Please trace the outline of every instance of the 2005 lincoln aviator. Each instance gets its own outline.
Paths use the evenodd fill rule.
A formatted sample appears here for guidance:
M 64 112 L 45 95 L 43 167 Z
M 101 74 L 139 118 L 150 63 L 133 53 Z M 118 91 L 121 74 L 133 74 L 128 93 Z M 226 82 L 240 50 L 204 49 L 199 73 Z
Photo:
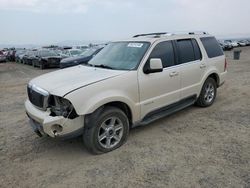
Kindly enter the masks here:
M 35 132 L 40 136 L 47 135 L 51 137 L 72 137 L 82 135 L 85 146 L 91 152 L 97 154 L 111 151 L 121 146 L 126 141 L 130 128 L 140 125 L 144 125 L 194 104 L 204 107 L 212 105 L 216 98 L 217 88 L 224 83 L 227 70 L 226 60 L 222 50 L 214 37 L 206 33 L 196 33 L 192 32 L 185 34 L 155 33 L 137 35 L 130 39 L 114 42 L 108 45 L 89 62 L 82 65 L 45 74 L 30 81 L 27 86 L 28 98 L 25 104 L 26 111 Z

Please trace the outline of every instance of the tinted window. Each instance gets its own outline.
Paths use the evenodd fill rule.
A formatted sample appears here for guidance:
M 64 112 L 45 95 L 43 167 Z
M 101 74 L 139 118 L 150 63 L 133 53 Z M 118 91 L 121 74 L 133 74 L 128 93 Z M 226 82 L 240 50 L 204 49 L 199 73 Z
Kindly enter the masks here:
M 171 41 L 165 41 L 167 42 L 162 42 L 156 45 L 155 47 L 151 53 L 149 57 L 149 59 L 154 58 L 160 58 L 163 64 L 163 68 L 173 66 L 175 63 L 174 51 L 173 46 Z
M 192 39 L 192 42 L 195 56 L 195 60 L 201 60 L 202 58 L 201 52 L 197 42 L 195 39 Z
M 218 41 L 213 37 L 203 37 L 205 38 L 201 38 L 201 40 L 206 51 L 209 58 L 211 58 L 223 55 L 223 52 L 219 44 L 218 45 Z
M 179 63 L 184 63 L 194 61 L 196 60 L 193 46 L 192 41 L 191 39 L 185 39 L 183 40 L 177 40 L 178 51 L 178 55 Z

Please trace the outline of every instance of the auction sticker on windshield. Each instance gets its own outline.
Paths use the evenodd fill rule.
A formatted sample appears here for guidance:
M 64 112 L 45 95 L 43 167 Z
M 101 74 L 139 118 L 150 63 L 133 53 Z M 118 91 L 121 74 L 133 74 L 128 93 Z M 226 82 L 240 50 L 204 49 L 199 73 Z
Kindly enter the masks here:
M 129 47 L 141 48 L 143 45 L 143 43 L 129 43 L 128 46 Z

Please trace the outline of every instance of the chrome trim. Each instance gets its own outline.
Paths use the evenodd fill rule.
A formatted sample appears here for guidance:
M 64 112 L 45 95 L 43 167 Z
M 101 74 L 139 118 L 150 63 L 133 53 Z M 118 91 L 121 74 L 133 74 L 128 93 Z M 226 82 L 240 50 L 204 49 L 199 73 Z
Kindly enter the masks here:
M 43 106 L 42 108 L 38 106 L 34 105 L 35 106 L 39 109 L 45 111 L 46 111 L 46 110 L 48 106 L 48 100 L 50 95 L 49 92 L 39 87 L 34 84 L 28 83 L 28 86 L 27 87 L 36 92 L 41 94 L 41 96 L 42 94 L 44 98 L 43 102 Z
M 43 95 L 44 96 L 49 96 L 49 92 L 48 92 L 45 90 L 39 87 L 34 84 L 33 84 L 31 88 L 33 90 Z

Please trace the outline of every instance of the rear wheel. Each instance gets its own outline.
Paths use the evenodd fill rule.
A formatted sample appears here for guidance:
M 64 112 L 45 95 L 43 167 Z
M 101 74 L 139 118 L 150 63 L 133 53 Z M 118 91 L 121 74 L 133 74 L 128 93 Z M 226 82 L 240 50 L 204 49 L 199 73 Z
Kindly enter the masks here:
M 207 107 L 213 104 L 214 101 L 216 97 L 217 91 L 217 87 L 216 83 L 214 79 L 209 77 L 205 82 L 203 86 L 199 97 L 196 102 L 197 105 L 203 107 Z
M 118 148 L 125 142 L 128 136 L 129 130 L 129 124 L 128 119 L 124 112 L 116 107 L 105 107 L 104 109 L 98 110 L 92 114 L 86 117 L 84 130 L 83 137 L 84 143 L 87 149 L 91 152 L 95 154 L 99 154 L 108 152 Z

